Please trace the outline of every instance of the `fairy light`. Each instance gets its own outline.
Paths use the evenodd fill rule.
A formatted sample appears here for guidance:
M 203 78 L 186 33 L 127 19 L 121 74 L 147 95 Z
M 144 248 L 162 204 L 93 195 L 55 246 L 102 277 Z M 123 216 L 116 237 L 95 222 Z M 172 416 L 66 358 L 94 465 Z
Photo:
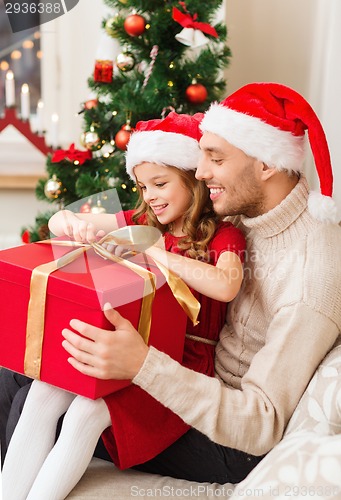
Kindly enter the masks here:
M 26 40 L 22 43 L 22 47 L 25 49 L 32 49 L 34 46 L 34 42 L 31 40 Z
M 0 64 L 0 69 L 3 71 L 7 71 L 9 68 L 9 64 L 8 62 L 4 60 L 5 61 L 1 61 Z
M 17 50 L 13 50 L 15 51 L 12 51 L 11 55 L 11 59 L 16 60 L 21 59 L 22 55 L 21 51 Z

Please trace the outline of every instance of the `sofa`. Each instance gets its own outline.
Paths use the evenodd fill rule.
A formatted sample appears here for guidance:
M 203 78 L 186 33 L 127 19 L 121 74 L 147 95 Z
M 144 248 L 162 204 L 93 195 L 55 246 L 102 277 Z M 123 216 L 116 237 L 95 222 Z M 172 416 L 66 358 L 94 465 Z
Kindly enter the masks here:
M 213 500 L 219 498 L 240 498 L 286 499 L 292 497 L 298 498 L 341 499 L 341 345 L 339 344 L 332 349 L 319 366 L 293 414 L 282 439 L 244 480 L 237 485 L 227 484 L 223 485 L 193 482 L 139 472 L 131 470 L 121 471 L 115 468 L 113 464 L 99 459 L 93 459 L 83 477 L 67 498 L 74 500 L 112 500 L 164 498 Z

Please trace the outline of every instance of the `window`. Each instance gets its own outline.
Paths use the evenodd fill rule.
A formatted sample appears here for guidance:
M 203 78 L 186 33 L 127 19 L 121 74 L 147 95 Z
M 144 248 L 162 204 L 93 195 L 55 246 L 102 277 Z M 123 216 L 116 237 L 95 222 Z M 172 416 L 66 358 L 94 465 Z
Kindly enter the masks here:
M 32 114 L 36 112 L 38 102 L 41 97 L 41 59 L 42 55 L 40 43 L 40 31 L 39 27 L 30 29 L 13 34 L 5 9 L 5 2 L 0 2 L 0 107 L 0 113 L 3 113 L 5 104 L 5 89 L 6 75 L 8 70 L 12 70 L 15 81 L 15 102 L 19 113 L 20 111 L 20 96 L 23 83 L 28 84 L 30 93 L 30 110 Z

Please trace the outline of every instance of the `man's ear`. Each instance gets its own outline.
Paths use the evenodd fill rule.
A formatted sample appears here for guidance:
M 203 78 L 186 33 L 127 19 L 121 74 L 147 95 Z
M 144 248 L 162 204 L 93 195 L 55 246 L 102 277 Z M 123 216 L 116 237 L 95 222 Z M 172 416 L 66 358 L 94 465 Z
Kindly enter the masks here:
M 261 179 L 264 181 L 268 180 L 270 178 L 278 172 L 278 170 L 274 167 L 270 167 L 263 162 L 262 164 L 261 175 Z

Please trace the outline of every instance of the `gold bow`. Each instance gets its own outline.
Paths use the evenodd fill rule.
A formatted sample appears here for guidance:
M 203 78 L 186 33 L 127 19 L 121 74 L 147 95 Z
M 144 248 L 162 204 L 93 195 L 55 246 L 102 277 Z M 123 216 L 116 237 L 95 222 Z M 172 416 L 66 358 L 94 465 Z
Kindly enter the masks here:
M 151 311 L 156 289 L 156 278 L 154 273 L 130 261 L 117 257 L 104 248 L 103 244 L 120 245 L 128 248 L 133 251 L 143 252 L 147 248 L 156 243 L 160 236 L 159 230 L 150 226 L 126 226 L 126 227 L 110 232 L 99 241 L 89 244 L 85 244 L 72 241 L 52 240 L 46 240 L 38 242 L 56 245 L 79 247 L 54 261 L 37 266 L 32 272 L 30 287 L 30 298 L 28 308 L 28 316 L 26 332 L 26 347 L 24 363 L 24 372 L 28 376 L 39 380 L 42 360 L 42 349 L 44 334 L 46 295 L 48 279 L 51 273 L 73 262 L 82 254 L 92 248 L 101 257 L 120 264 L 136 273 L 144 279 L 144 289 L 138 330 L 145 342 L 148 343 L 151 324 Z M 156 265 L 164 276 L 176 299 L 193 323 L 197 325 L 197 317 L 201 306 L 188 287 L 181 278 L 158 262 L 154 261 Z

